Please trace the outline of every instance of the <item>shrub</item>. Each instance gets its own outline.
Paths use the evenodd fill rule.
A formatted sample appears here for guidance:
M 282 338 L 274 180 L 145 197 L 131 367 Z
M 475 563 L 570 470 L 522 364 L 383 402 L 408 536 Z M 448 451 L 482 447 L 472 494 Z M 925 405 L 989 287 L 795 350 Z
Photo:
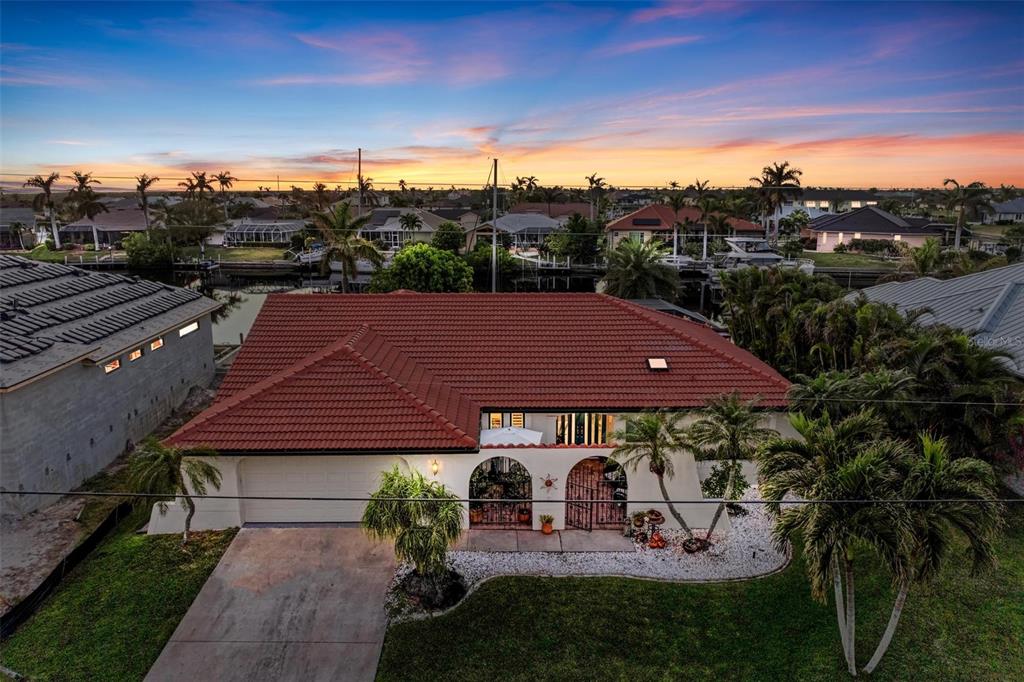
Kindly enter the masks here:
M 173 263 L 175 252 L 175 248 L 168 238 L 164 230 L 155 231 L 151 230 L 144 233 L 139 232 L 130 234 L 121 241 L 126 251 L 129 265 L 133 267 L 166 267 Z
M 431 241 L 431 245 L 436 248 L 458 254 L 465 244 L 465 234 L 460 225 L 450 221 L 447 221 L 440 224 L 434 234 Z
M 731 468 L 735 467 L 734 489 L 730 499 L 739 499 L 750 485 L 742 473 L 742 465 L 738 462 L 734 463 L 724 460 L 715 463 L 705 480 L 700 483 L 705 497 L 714 498 L 720 498 L 725 496 Z
M 847 253 L 849 249 L 846 243 L 841 243 L 836 245 L 833 249 L 833 253 Z
M 55 243 L 52 238 L 48 238 L 44 241 L 43 245 L 47 251 L 52 251 L 56 250 Z
M 89 243 L 84 245 L 84 250 L 87 251 L 95 251 L 96 249 L 95 244 L 91 243 Z
M 422 292 L 465 292 L 472 291 L 473 281 L 473 269 L 453 253 L 439 249 L 427 244 L 419 243 L 404 248 L 396 254 L 390 266 L 375 272 L 371 280 L 370 291 L 377 293 L 406 289 Z

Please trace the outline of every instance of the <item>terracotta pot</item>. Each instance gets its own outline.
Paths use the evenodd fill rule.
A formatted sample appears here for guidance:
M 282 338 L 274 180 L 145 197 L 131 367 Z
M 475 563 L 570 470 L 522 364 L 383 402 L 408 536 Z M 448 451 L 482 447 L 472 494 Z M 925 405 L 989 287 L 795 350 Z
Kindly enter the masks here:
M 521 511 L 517 513 L 517 519 L 518 523 L 522 524 L 529 523 L 531 519 L 530 512 L 525 512 L 521 512 Z
M 656 510 L 651 510 L 647 512 L 649 522 L 654 525 L 660 525 L 664 524 L 665 520 L 664 515 L 660 511 Z
M 543 534 L 548 535 L 553 534 L 553 528 L 552 523 L 543 523 L 541 530 Z
M 659 531 L 655 531 L 651 536 L 648 545 L 649 548 L 654 549 L 663 549 L 667 546 L 667 542 Z
M 472 509 L 469 513 L 470 522 L 477 524 L 483 522 L 483 511 L 479 509 Z
M 685 552 L 691 554 L 707 550 L 710 545 L 710 543 L 702 538 L 698 538 L 694 538 L 685 540 L 682 542 L 682 546 Z

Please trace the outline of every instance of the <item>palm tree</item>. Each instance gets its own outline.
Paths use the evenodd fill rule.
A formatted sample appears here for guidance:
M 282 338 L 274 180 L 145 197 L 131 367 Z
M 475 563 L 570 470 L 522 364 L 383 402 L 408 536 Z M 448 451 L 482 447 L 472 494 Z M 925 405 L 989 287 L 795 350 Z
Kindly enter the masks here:
M 679 274 L 662 260 L 668 253 L 663 246 L 654 241 L 643 242 L 631 239 L 624 239 L 608 255 L 608 269 L 602 281 L 604 285 L 604 293 L 624 299 L 661 298 L 671 301 L 675 300 L 680 285 Z
M 347 294 L 349 278 L 357 273 L 357 260 L 364 259 L 379 267 L 383 261 L 383 256 L 370 241 L 359 236 L 359 230 L 369 221 L 369 215 L 352 218 L 349 202 L 342 202 L 329 211 L 315 213 L 311 219 L 315 228 L 319 230 L 326 244 L 321 267 L 326 270 L 333 260 L 341 264 L 341 276 L 340 291 Z
M 692 187 L 696 194 L 694 203 L 700 210 L 700 220 L 703 226 L 702 251 L 702 260 L 707 260 L 708 235 L 708 225 L 707 218 L 715 198 L 708 193 L 709 185 L 709 181 L 697 179 Z
M 690 433 L 694 444 L 700 448 L 703 456 L 718 460 L 727 460 L 729 464 L 729 474 L 724 496 L 716 511 L 705 538 L 709 542 L 728 500 L 736 498 L 735 482 L 740 460 L 752 459 L 757 447 L 764 441 L 778 435 L 776 431 L 761 427 L 762 415 L 754 411 L 757 400 L 745 401 L 741 399 L 739 391 L 708 399 L 699 419 L 691 426 Z
M 544 187 L 540 188 L 540 196 L 543 202 L 547 204 L 548 217 L 551 217 L 551 209 L 552 203 L 560 201 L 564 196 L 563 188 L 559 186 L 555 186 L 551 187 Z
M 773 216 L 779 210 L 786 200 L 799 196 L 801 191 L 800 182 L 801 170 L 790 166 L 788 160 L 781 163 L 777 162 L 763 168 L 761 176 L 749 178 L 758 191 L 762 205 L 762 224 L 768 230 L 768 215 Z M 772 234 L 766 231 L 766 237 L 771 238 Z M 777 237 L 777 223 L 774 233 Z
M 312 190 L 315 196 L 315 201 L 318 211 L 322 211 L 325 203 L 327 203 L 327 196 L 328 188 L 323 182 L 318 182 L 313 185 Z
M 9 225 L 9 229 L 12 235 L 16 235 L 22 250 L 26 250 L 24 239 L 24 234 L 27 230 L 27 228 L 21 221 L 14 221 Z
M 961 246 L 961 235 L 968 213 L 975 215 L 982 210 L 993 210 L 990 202 L 991 190 L 978 180 L 967 185 L 961 185 L 954 179 L 948 178 L 944 180 L 943 185 L 946 189 L 946 209 L 957 211 L 957 218 L 955 235 L 954 248 L 959 250 Z
M 903 484 L 898 498 L 920 502 L 905 507 L 909 536 L 905 560 L 912 570 L 899 576 L 898 591 L 887 627 L 872 657 L 864 668 L 864 672 L 871 674 L 887 650 L 899 621 L 912 582 L 926 582 L 937 575 L 949 553 L 953 536 L 959 534 L 966 540 L 968 557 L 974 571 L 993 567 L 995 563 L 992 540 L 1001 523 L 1001 507 L 996 498 L 996 477 L 990 465 L 971 456 L 952 460 L 946 440 L 920 434 L 921 450 L 908 458 L 901 474 Z
M 458 540 L 463 530 L 464 512 L 458 497 L 439 482 L 429 480 L 418 470 L 404 475 L 396 464 L 392 469 L 383 473 L 380 486 L 371 496 L 363 514 L 362 523 L 367 534 L 378 540 L 393 539 L 395 554 L 399 560 L 413 565 L 415 574 L 430 581 L 441 579 L 448 570 L 447 552 Z
M 358 183 L 357 187 L 360 201 L 359 205 L 360 215 L 363 202 L 365 201 L 366 205 L 371 207 L 376 206 L 379 202 L 378 197 L 374 189 L 373 178 L 360 176 L 358 179 Z
M 127 466 L 132 490 L 142 493 L 180 497 L 182 505 L 187 509 L 184 527 L 182 545 L 187 543 L 191 525 L 195 512 L 195 505 L 191 495 L 206 495 L 208 485 L 219 490 L 221 482 L 221 474 L 218 468 L 205 459 L 218 454 L 210 448 L 181 448 L 165 445 L 154 438 L 148 438 L 132 455 Z M 165 499 L 157 503 L 161 514 L 165 514 L 169 503 Z
M 678 236 L 679 228 L 682 224 L 679 219 L 679 213 L 683 208 L 687 206 L 688 198 L 681 192 L 675 192 L 667 197 L 667 202 L 673 211 L 673 229 L 672 254 L 674 258 L 678 255 Z
M 228 203 L 226 195 L 226 191 L 231 188 L 237 179 L 230 174 L 230 171 L 224 171 L 214 176 L 214 180 L 218 183 L 224 209 L 225 222 L 229 219 L 228 212 Z
M 411 211 L 401 215 L 399 221 L 403 229 L 410 234 L 418 230 L 422 227 L 423 223 L 422 219 L 416 212 Z
M 178 186 L 183 188 L 187 198 L 191 198 L 194 197 L 196 190 L 196 184 L 192 178 L 187 178 L 183 181 L 176 184 Z
M 673 504 L 665 483 L 666 477 L 670 479 L 674 476 L 673 454 L 690 449 L 689 438 L 684 427 L 680 425 L 683 415 L 662 410 L 642 412 L 627 419 L 624 428 L 613 433 L 612 438 L 619 443 L 608 457 L 635 472 L 641 463 L 646 463 L 649 470 L 657 478 L 660 490 L 670 512 L 689 539 L 693 539 L 692 530 Z
M 149 207 L 147 197 L 147 190 L 161 178 L 157 177 L 150 177 L 146 174 L 135 177 L 137 181 L 136 192 L 139 194 L 141 207 L 144 212 L 144 216 L 147 229 L 150 229 L 150 220 Z
M 598 177 L 596 172 L 584 178 L 588 181 L 590 200 L 590 214 L 589 218 L 592 223 L 595 219 L 595 199 L 599 205 L 601 193 L 607 186 L 603 177 Z
M 208 191 L 212 194 L 214 193 L 215 189 L 210 179 L 207 178 L 207 174 L 204 170 L 199 172 L 192 172 L 191 174 L 194 181 L 194 193 L 198 194 L 198 198 L 202 199 L 204 191 Z M 235 178 L 231 178 L 232 182 Z
M 877 438 L 884 425 L 871 411 L 864 411 L 834 423 L 827 414 L 816 420 L 797 414 L 791 415 L 790 422 L 800 438 L 773 438 L 758 450 L 762 496 L 773 503 L 767 508 L 775 517 L 773 541 L 781 552 L 799 535 L 803 540 L 805 560 L 813 598 L 826 602 L 829 582 L 833 589 L 840 635 L 849 672 L 856 676 L 854 562 L 856 549 L 861 546 L 873 548 L 895 577 L 906 575 L 904 516 L 890 504 L 852 504 L 845 502 L 826 502 L 780 507 L 784 497 L 791 494 L 812 502 L 818 500 L 849 500 L 871 502 L 895 498 L 901 480 L 899 465 L 906 455 L 906 445 L 901 441 Z
M 404 194 L 407 190 L 408 185 L 404 179 L 400 179 L 398 182 L 398 185 L 400 192 Z
M 60 177 L 59 173 L 52 172 L 45 178 L 40 175 L 33 176 L 24 183 L 24 187 L 36 187 L 42 192 L 33 199 L 33 208 L 37 211 L 44 210 L 49 220 L 54 241 L 55 248 L 60 249 L 61 245 L 56 222 L 55 208 L 52 196 L 53 185 Z
M 669 189 L 675 190 L 679 189 L 680 185 L 681 184 L 677 181 L 672 180 L 674 181 L 669 181 L 668 185 Z

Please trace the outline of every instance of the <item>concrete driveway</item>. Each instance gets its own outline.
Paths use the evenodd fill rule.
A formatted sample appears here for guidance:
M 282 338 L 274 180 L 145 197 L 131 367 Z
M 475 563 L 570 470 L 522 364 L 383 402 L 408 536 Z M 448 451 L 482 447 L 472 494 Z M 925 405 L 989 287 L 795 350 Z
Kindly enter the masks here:
M 145 680 L 245 680 L 374 680 L 386 627 L 383 600 L 395 567 L 391 545 L 371 544 L 359 528 L 319 527 L 293 527 L 289 528 L 242 528 L 227 550 L 147 676 Z

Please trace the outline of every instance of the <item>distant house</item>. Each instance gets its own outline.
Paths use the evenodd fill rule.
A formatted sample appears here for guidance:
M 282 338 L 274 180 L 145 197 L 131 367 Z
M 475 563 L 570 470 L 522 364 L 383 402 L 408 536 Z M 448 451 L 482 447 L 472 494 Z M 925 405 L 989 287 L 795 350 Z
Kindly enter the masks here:
M 108 272 L 92 272 L 60 264 L 44 263 L 0 254 L 0 488 L 8 491 L 73 489 L 156 428 L 183 401 L 194 386 L 207 386 L 214 376 L 214 362 L 210 313 L 221 305 L 194 291 Z M 58 499 L 54 497 L 27 496 L 0 496 L 4 512 L 26 513 Z
M 880 199 L 876 193 L 864 190 L 815 188 L 805 188 L 798 198 L 788 198 L 769 218 L 776 226 L 780 219 L 789 215 L 798 210 L 803 210 L 812 219 L 825 214 L 838 214 L 870 206 L 876 206 Z
M 433 207 L 426 210 L 446 221 L 453 222 L 461 226 L 464 232 L 468 232 L 476 228 L 480 221 L 480 216 L 471 209 L 462 207 Z
M 379 241 L 389 250 L 399 249 L 407 242 L 429 242 L 438 226 L 447 221 L 440 216 L 425 209 L 410 207 L 378 208 L 372 210 L 368 223 L 360 232 L 365 238 Z M 407 230 L 402 223 L 402 215 L 414 214 L 420 219 L 420 226 L 414 230 Z
M 654 238 L 671 245 L 674 226 L 678 223 L 685 226 L 685 230 L 691 232 L 702 232 L 701 211 L 697 207 L 687 206 L 674 213 L 671 206 L 663 204 L 651 204 L 609 223 L 606 227 L 610 245 L 614 247 L 624 239 L 632 239 L 646 242 Z M 758 236 L 764 234 L 764 228 L 750 221 L 737 218 L 729 218 L 728 223 L 736 235 L 745 236 Z M 684 232 L 684 228 L 679 228 L 678 233 L 681 237 Z M 724 235 L 713 235 L 710 239 L 719 238 Z
M 591 206 L 588 202 L 558 203 L 549 204 L 542 202 L 519 202 L 509 209 L 508 213 L 529 213 L 542 214 L 555 219 L 564 224 L 572 215 L 577 214 L 589 219 Z M 595 204 L 595 211 L 598 209 Z
M 490 243 L 495 225 L 499 234 L 509 235 L 512 247 L 526 249 L 536 247 L 543 243 L 546 236 L 562 229 L 562 223 L 541 213 L 510 213 L 499 217 L 496 221 L 485 221 L 467 235 L 469 248 L 474 248 L 477 242 L 481 240 Z
M 928 238 L 941 239 L 952 226 L 927 218 L 897 216 L 874 206 L 870 206 L 844 213 L 816 218 L 809 226 L 810 231 L 814 233 L 816 240 L 816 247 L 819 252 L 832 252 L 839 243 L 847 244 L 854 239 L 896 241 L 901 241 L 911 247 L 921 246 Z
M 85 217 L 59 228 L 62 241 L 81 244 L 92 243 L 100 247 L 116 245 L 125 235 L 135 232 L 143 232 L 147 229 L 144 211 L 138 208 L 131 208 L 100 213 L 93 218 Z
M 24 246 L 30 248 L 35 242 L 35 230 L 36 222 L 35 213 L 32 208 L 14 207 L 2 207 L 0 211 L 0 249 L 23 249 L 22 243 L 24 240 Z M 10 226 L 21 224 L 26 230 L 20 235 Z
M 983 222 L 987 224 L 1002 223 L 1024 223 L 1024 197 L 1019 197 L 1009 201 L 993 204 L 993 211 L 985 213 Z
M 924 324 L 944 324 L 973 332 L 975 341 L 980 345 L 1005 350 L 1013 357 L 1013 372 L 1024 379 L 1024 262 L 947 280 L 926 277 L 904 282 L 892 282 L 864 289 L 860 292 L 870 300 L 894 305 L 903 313 L 924 309 L 928 311 L 918 320 Z

